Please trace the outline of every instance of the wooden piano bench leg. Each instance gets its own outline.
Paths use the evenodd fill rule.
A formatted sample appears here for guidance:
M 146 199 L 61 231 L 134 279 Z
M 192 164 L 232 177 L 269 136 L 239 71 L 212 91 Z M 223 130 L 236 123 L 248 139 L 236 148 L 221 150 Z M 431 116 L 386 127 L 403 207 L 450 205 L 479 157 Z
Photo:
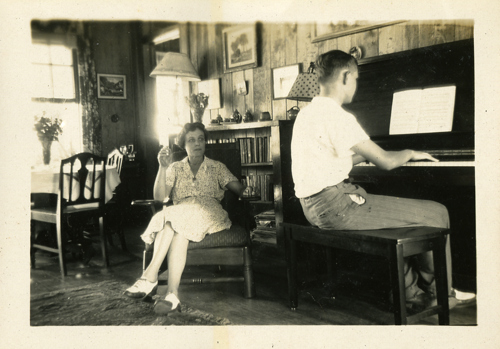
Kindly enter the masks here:
M 404 265 L 403 246 L 399 244 L 392 248 L 389 262 L 390 264 L 390 273 L 393 295 L 394 318 L 396 325 L 406 325 L 407 323 L 406 300 L 404 270 Z
M 293 239 L 292 228 L 285 225 L 285 251 L 287 267 L 288 288 L 289 298 L 289 306 L 292 311 L 295 311 L 298 306 L 297 274 L 296 244 Z
M 447 275 L 445 250 L 446 242 L 447 235 L 446 234 L 439 238 L 433 251 L 434 263 L 436 286 L 438 307 L 439 305 L 441 309 L 438 315 L 439 323 L 441 325 L 449 325 L 449 311 L 448 288 L 448 284 Z

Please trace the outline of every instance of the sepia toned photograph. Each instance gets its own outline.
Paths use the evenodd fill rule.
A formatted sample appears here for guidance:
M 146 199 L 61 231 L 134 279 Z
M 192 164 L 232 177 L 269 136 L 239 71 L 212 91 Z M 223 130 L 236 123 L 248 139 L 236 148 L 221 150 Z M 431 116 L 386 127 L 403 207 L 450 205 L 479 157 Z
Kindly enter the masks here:
M 390 12 L 380 6 L 367 20 L 346 3 L 343 11 L 327 2 L 305 6 L 236 4 L 224 0 L 217 3 L 133 5 L 133 14 L 103 14 L 83 16 L 45 10 L 24 18 L 26 49 L 13 80 L 34 86 L 22 90 L 30 97 L 15 105 L 16 119 L 22 118 L 20 152 L 10 158 L 27 163 L 14 172 L 22 185 L 4 185 L 21 197 L 20 209 L 6 209 L 6 219 L 19 210 L 15 227 L 4 232 L 20 249 L 7 257 L 3 246 L 5 294 L 3 320 L 18 314 L 22 319 L 1 327 L 24 338 L 8 338 L 7 348 L 23 341 L 39 341 L 51 347 L 87 345 L 86 333 L 95 333 L 96 347 L 121 345 L 125 348 L 163 345 L 186 348 L 297 348 L 422 346 L 464 348 L 469 340 L 481 338 L 485 348 L 499 343 L 485 316 L 486 307 L 495 309 L 494 288 L 496 227 L 487 221 L 496 219 L 496 183 L 486 179 L 494 167 L 494 136 L 485 136 L 485 122 L 497 122 L 481 82 L 488 75 L 492 84 L 498 67 L 484 62 L 495 54 L 493 48 L 483 49 L 485 26 L 480 20 L 448 7 L 424 19 Z M 308 8 L 324 14 L 318 18 L 307 13 Z

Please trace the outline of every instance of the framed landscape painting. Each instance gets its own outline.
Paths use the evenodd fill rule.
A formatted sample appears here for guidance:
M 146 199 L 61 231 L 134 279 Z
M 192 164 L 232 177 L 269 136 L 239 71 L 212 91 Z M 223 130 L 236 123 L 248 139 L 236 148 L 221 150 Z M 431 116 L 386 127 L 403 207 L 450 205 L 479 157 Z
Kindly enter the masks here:
M 97 74 L 98 90 L 98 98 L 105 99 L 126 99 L 126 75 L 101 74 Z
M 256 25 L 243 25 L 239 26 L 227 28 L 222 31 L 223 36 L 223 40 L 224 72 L 228 72 L 256 67 L 257 67 L 257 56 L 256 33 Z

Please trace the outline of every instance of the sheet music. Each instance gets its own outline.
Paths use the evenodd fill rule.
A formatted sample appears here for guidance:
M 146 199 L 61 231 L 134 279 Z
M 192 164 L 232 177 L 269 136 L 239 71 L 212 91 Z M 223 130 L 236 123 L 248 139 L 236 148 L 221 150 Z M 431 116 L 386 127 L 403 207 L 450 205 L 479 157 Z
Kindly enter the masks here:
M 452 130 L 453 116 L 455 100 L 456 86 L 447 86 L 443 87 L 435 87 L 423 89 L 413 89 L 394 93 L 393 100 L 389 133 L 390 135 L 399 134 L 429 133 L 438 132 L 448 132 Z

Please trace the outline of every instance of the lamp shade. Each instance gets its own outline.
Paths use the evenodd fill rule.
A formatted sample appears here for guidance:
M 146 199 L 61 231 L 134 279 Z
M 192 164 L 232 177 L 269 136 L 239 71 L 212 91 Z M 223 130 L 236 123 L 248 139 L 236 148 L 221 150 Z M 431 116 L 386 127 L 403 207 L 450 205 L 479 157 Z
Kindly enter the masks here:
M 199 81 L 201 80 L 189 58 L 186 54 L 179 53 L 173 52 L 167 52 L 151 73 L 150 75 L 151 77 L 162 76 L 171 76 L 183 78 L 190 81 Z
M 320 94 L 320 90 L 316 73 L 314 71 L 314 63 L 311 62 L 311 64 L 307 72 L 300 73 L 297 77 L 286 99 L 301 101 L 310 101 L 316 96 Z

